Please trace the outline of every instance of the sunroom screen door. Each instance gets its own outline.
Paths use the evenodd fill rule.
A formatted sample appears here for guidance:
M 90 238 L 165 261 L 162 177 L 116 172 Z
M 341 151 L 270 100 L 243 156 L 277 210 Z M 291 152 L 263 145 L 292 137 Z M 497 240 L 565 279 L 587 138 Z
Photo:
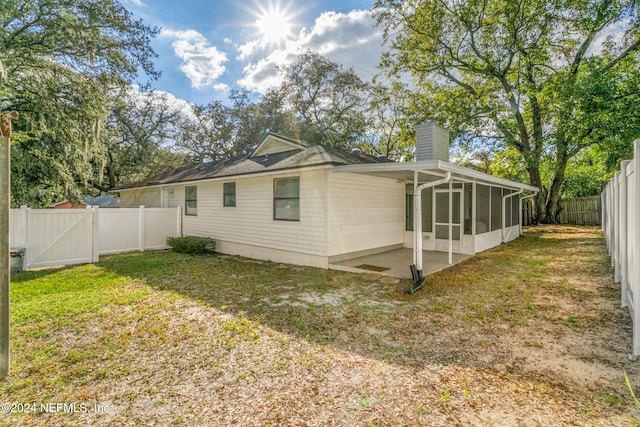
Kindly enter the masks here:
M 435 250 L 440 251 L 448 251 L 449 247 L 449 190 L 441 190 L 439 189 L 434 191 L 433 216 L 434 220 L 435 240 Z M 451 218 L 452 240 L 452 251 L 455 253 L 461 253 L 462 220 L 463 216 L 462 189 L 454 189 L 452 192 L 452 213 Z

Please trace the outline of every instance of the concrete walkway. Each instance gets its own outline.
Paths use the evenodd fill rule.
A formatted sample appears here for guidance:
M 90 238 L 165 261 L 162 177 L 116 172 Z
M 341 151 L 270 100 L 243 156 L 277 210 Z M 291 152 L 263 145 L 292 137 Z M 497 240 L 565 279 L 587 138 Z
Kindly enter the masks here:
M 329 265 L 330 269 L 347 271 L 361 273 L 377 273 L 396 277 L 407 278 L 411 278 L 410 266 L 413 260 L 413 249 L 409 248 L 402 248 L 386 252 L 350 259 L 333 263 Z M 428 251 L 423 251 L 423 275 L 427 275 L 443 269 L 449 267 L 448 260 L 448 253 L 444 252 Z M 453 265 L 473 256 L 453 253 Z M 378 267 L 388 268 L 388 270 L 378 272 L 369 269 L 355 268 L 361 265 L 368 265 Z

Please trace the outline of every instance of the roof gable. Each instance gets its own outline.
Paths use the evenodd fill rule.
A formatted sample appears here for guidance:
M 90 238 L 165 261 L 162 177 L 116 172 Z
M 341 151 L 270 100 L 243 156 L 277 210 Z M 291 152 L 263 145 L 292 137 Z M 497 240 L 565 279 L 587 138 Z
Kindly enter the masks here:
M 305 149 L 308 145 L 306 142 L 289 138 L 269 132 L 263 139 L 256 149 L 251 153 L 250 158 L 256 157 L 268 154 L 274 154 L 288 151 Z

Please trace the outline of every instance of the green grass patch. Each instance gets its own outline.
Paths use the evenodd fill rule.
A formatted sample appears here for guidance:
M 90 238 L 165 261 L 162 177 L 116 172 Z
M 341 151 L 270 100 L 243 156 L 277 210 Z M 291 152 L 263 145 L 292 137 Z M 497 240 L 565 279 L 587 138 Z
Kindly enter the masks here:
M 89 312 L 94 312 L 107 304 L 127 304 L 140 298 L 148 293 L 148 288 L 132 285 L 133 279 L 127 276 L 94 264 L 89 264 L 77 267 L 54 270 L 21 273 L 12 277 L 11 288 L 11 320 L 14 325 L 44 321 L 50 322 L 61 317 L 71 318 Z
M 151 408 L 166 415 L 153 423 L 197 425 L 198 402 L 214 397 L 224 413 L 242 413 L 247 420 L 245 397 L 254 395 L 274 417 L 256 419 L 256 423 L 280 425 L 299 422 L 275 411 L 279 408 L 309 401 L 304 410 L 333 404 L 332 399 L 341 399 L 338 410 L 357 410 L 349 419 L 365 426 L 369 420 L 357 416 L 385 411 L 385 405 L 407 405 L 396 413 L 438 413 L 448 415 L 473 410 L 474 405 L 491 406 L 483 386 L 519 397 L 524 390 L 540 402 L 550 395 L 558 406 L 565 396 L 571 408 L 587 405 L 619 406 L 619 394 L 601 394 L 599 400 L 574 394 L 577 381 L 562 385 L 560 380 L 528 371 L 527 351 L 542 355 L 564 342 L 548 345 L 546 339 L 589 332 L 592 326 L 604 327 L 618 316 L 608 305 L 592 303 L 616 296 L 607 289 L 595 292 L 573 286 L 582 277 L 607 273 L 608 262 L 596 262 L 605 272 L 594 270 L 594 252 L 603 252 L 601 239 L 559 234 L 556 240 L 542 229 L 428 277 L 426 286 L 413 296 L 406 295 L 409 281 L 258 261 L 216 254 L 191 255 L 167 251 L 134 253 L 105 257 L 99 264 L 14 275 L 11 286 L 12 370 L 8 380 L 0 383 L 0 393 L 5 401 L 39 402 L 46 401 L 109 400 L 121 411 L 107 421 L 113 424 L 145 424 Z M 411 390 L 409 384 L 426 389 L 396 396 L 388 390 Z M 401 386 L 386 383 L 405 376 L 408 383 Z M 25 424 L 35 420 L 27 415 L 16 420 Z M 195 405 L 180 413 L 180 402 Z M 398 423 L 415 424 L 417 419 L 398 419 Z M 576 413 L 584 425 L 585 415 Z M 57 424 L 53 417 L 45 423 Z

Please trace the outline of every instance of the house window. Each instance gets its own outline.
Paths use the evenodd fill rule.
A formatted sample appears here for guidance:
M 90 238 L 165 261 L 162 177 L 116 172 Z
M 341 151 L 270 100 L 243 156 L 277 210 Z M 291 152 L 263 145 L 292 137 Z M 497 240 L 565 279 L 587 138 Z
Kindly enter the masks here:
M 236 207 L 236 182 L 229 182 L 224 184 L 223 197 L 223 206 L 228 207 Z
M 289 178 L 280 178 L 274 179 L 274 220 L 299 221 L 299 177 L 293 177 Z
M 197 214 L 197 186 L 186 186 L 185 189 L 185 204 L 186 208 L 185 211 L 185 215 L 196 216 Z

